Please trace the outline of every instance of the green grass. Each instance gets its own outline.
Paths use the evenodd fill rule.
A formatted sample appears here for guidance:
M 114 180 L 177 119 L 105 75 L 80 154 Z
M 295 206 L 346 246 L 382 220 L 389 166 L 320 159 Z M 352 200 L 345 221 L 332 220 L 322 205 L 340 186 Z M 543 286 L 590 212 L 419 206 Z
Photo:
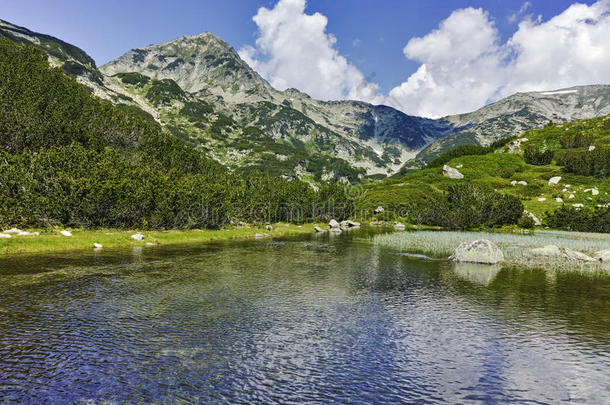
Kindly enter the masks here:
M 128 231 L 112 229 L 89 230 L 79 229 L 70 230 L 72 237 L 66 237 L 60 234 L 61 229 L 53 230 L 28 230 L 31 232 L 38 231 L 41 236 L 14 236 L 9 239 L 0 239 L 0 255 L 6 255 L 28 253 L 51 252 L 90 249 L 94 248 L 94 243 L 102 244 L 104 248 L 115 248 L 135 246 L 144 246 L 151 243 L 158 245 L 187 244 L 227 240 L 242 240 L 254 238 L 256 234 L 268 234 L 272 237 L 277 237 L 309 233 L 313 233 L 314 226 L 324 226 L 319 224 L 305 224 L 301 226 L 283 223 L 274 224 L 274 230 L 268 231 L 264 225 L 251 225 L 240 227 L 235 227 L 219 230 L 194 230 L 182 231 L 178 230 L 160 231 L 140 231 L 145 237 L 144 242 L 137 242 L 130 237 L 139 231 L 134 230 Z

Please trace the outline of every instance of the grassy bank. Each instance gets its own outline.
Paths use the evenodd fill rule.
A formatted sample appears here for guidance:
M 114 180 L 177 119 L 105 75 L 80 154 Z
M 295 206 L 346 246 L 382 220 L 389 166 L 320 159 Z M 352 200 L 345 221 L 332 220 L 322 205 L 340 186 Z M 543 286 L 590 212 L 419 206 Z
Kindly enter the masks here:
M 218 230 L 194 230 L 182 231 L 178 230 L 162 231 L 140 231 L 145 237 L 144 241 L 140 242 L 133 240 L 130 236 L 138 232 L 134 230 L 127 231 L 112 229 L 89 230 L 81 229 L 69 229 L 73 236 L 67 237 L 60 234 L 60 229 L 54 230 L 27 230 L 31 232 L 39 232 L 40 236 L 14 236 L 9 239 L 0 239 L 0 255 L 27 253 L 50 252 L 89 249 L 93 249 L 95 244 L 100 244 L 105 248 L 115 248 L 135 246 L 146 246 L 147 244 L 162 245 L 196 243 L 204 243 L 213 241 L 254 239 L 256 234 L 269 235 L 268 237 L 276 237 L 312 233 L 314 226 L 325 226 L 318 224 L 305 224 L 301 226 L 283 223 L 273 224 L 274 230 L 267 230 L 265 226 L 251 226 L 237 227 Z

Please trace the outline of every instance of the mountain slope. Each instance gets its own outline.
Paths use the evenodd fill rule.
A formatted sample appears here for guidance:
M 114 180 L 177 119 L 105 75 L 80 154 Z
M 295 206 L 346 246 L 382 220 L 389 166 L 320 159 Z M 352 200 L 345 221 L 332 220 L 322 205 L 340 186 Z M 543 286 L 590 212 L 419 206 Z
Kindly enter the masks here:
M 106 76 L 114 78 L 114 91 L 129 90 L 116 77 L 126 73 L 139 73 L 153 80 L 172 80 L 186 93 L 213 106 L 214 110 L 230 117 L 242 127 L 256 126 L 273 139 L 304 146 L 308 152 L 325 154 L 343 159 L 356 167 L 364 168 L 368 174 L 391 174 L 430 142 L 452 131 L 453 126 L 449 123 L 409 116 L 392 108 L 351 101 L 327 102 L 318 101 L 296 90 L 277 91 L 247 65 L 228 44 L 211 34 L 205 33 L 200 35 L 184 37 L 168 42 L 130 51 L 118 59 L 105 65 L 101 69 Z M 166 109 L 160 114 L 162 121 L 177 116 Z
M 409 167 L 419 167 L 437 157 L 441 154 L 460 145 L 471 144 L 488 145 L 499 139 L 518 135 L 529 129 L 541 128 L 550 121 L 561 122 L 591 118 L 610 113 L 610 85 L 590 85 L 552 91 L 538 92 L 518 93 L 470 113 L 446 117 L 443 119 L 457 127 L 467 127 L 463 130 L 457 131 L 444 138 L 433 143 L 420 152 L 414 161 L 408 163 Z

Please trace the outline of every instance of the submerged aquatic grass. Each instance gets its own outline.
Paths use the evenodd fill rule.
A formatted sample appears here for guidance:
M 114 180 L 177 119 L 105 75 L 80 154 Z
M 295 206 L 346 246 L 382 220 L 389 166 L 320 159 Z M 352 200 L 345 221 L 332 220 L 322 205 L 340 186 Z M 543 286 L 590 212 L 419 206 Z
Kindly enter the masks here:
M 553 268 L 578 268 L 589 269 L 594 267 L 609 269 L 607 263 L 603 266 L 597 263 L 585 263 L 567 259 L 562 256 L 539 256 L 531 253 L 531 249 L 551 245 L 555 245 L 561 249 L 567 248 L 591 255 L 596 252 L 610 248 L 610 235 L 604 234 L 552 231 L 539 231 L 534 234 L 516 234 L 473 232 L 449 232 L 421 231 L 419 232 L 409 232 L 393 233 L 373 236 L 372 241 L 374 245 L 392 248 L 411 253 L 421 253 L 439 258 L 446 258 L 453 254 L 458 246 L 462 243 L 482 239 L 488 239 L 501 249 L 505 257 L 505 264 L 517 266 Z

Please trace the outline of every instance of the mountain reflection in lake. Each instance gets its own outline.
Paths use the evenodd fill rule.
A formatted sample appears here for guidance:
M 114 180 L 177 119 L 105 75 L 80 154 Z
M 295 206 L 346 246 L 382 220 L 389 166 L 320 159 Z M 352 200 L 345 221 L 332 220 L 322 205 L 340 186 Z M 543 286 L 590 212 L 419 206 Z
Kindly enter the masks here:
M 132 402 L 193 403 L 354 402 L 504 402 L 513 401 L 610 403 L 610 276 L 577 273 L 455 265 L 450 262 L 403 256 L 358 240 L 362 232 L 336 238 L 318 237 L 191 246 L 108 251 L 0 259 L 0 398 L 9 403 Z

